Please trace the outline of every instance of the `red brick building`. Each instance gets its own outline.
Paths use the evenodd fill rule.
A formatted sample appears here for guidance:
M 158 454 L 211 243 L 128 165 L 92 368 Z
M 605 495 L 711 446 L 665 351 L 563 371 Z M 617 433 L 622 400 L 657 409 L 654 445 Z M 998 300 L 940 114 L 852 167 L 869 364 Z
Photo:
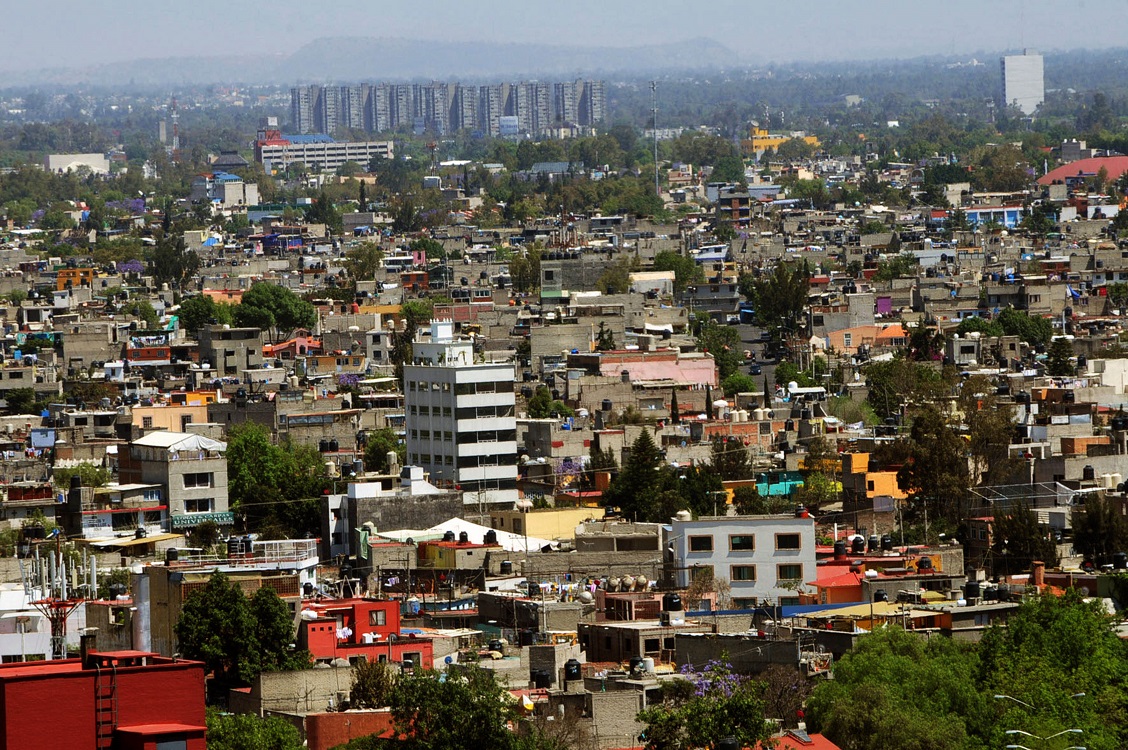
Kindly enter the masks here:
M 73 750 L 78 748 L 100 750 L 206 750 L 204 666 L 198 662 L 171 659 L 147 652 L 118 651 L 114 652 L 89 652 L 85 658 L 0 664 L 0 750 Z

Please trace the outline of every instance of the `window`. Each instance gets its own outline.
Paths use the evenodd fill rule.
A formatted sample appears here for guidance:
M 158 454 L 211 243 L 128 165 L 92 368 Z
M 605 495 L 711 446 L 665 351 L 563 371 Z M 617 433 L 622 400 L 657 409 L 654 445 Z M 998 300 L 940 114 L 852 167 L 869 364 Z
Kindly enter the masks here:
M 777 578 L 779 582 L 797 581 L 802 579 L 803 572 L 801 564 L 779 564 L 777 567 Z
M 213 500 L 210 498 L 204 498 L 200 499 L 185 499 L 185 513 L 204 513 L 211 512 Z
M 150 416 L 144 416 L 142 419 L 143 424 L 142 425 L 144 429 L 152 428 L 153 424 L 153 418 Z
M 754 542 L 755 538 L 754 535 L 747 534 L 745 535 L 729 535 L 729 545 L 731 551 L 752 551 L 756 548 Z
M 653 653 L 661 650 L 661 638 L 644 638 L 643 651 L 646 653 Z
M 799 534 L 776 534 L 776 550 L 797 550 L 801 549 L 801 539 Z
M 852 339 L 852 333 L 844 333 L 843 338 L 843 344 L 845 348 L 849 348 L 853 346 Z
M 370 611 L 369 615 L 369 626 L 382 626 L 386 625 L 386 610 L 380 609 Z
M 706 536 L 689 536 L 689 550 L 692 552 L 709 552 L 713 551 L 713 537 L 710 535 Z
M 212 487 L 212 473 L 187 473 L 183 475 L 184 489 L 201 488 L 208 488 Z
M 734 582 L 740 581 L 743 582 L 754 582 L 756 579 L 756 569 L 754 565 L 732 565 L 730 568 L 730 580 Z
M 736 609 L 752 609 L 758 607 L 758 599 L 754 597 L 749 598 L 733 598 L 733 604 Z

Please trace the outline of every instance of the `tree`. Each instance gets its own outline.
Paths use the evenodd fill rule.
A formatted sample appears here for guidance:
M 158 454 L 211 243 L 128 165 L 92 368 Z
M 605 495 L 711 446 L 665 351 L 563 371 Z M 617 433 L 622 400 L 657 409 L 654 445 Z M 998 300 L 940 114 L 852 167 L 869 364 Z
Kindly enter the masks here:
M 1097 493 L 1090 493 L 1085 495 L 1084 505 L 1073 509 L 1071 516 L 1074 539 L 1073 545 L 1078 553 L 1084 555 L 1085 559 L 1097 565 L 1112 563 L 1114 554 L 1128 549 L 1128 520 L 1118 512 L 1116 504 Z
M 530 418 L 539 419 L 562 416 L 567 416 L 573 413 L 571 409 L 558 399 L 553 399 L 550 390 L 544 385 L 540 385 L 527 402 L 527 410 Z
M 301 750 L 303 743 L 297 728 L 287 720 L 279 717 L 262 717 L 252 714 L 234 714 L 226 713 L 214 708 L 208 708 L 206 721 L 207 725 L 207 747 L 211 750 Z
M 962 337 L 967 337 L 969 333 L 978 332 L 985 336 L 1003 336 L 1003 331 L 1002 326 L 996 320 L 990 320 L 977 316 L 971 316 L 962 320 L 956 329 L 956 334 Z
M 977 688 L 973 648 L 950 638 L 925 638 L 888 625 L 860 638 L 852 651 L 843 656 L 834 666 L 834 679 L 819 682 L 807 703 L 807 730 L 821 733 L 844 750 L 960 750 L 987 745 L 970 741 L 975 734 L 993 720 L 987 698 Z
M 508 728 L 508 722 L 516 720 L 516 704 L 509 699 L 504 688 L 496 680 L 494 671 L 474 666 L 466 666 L 444 674 L 421 670 L 398 679 L 388 701 L 395 724 L 396 732 L 403 738 L 396 745 L 409 750 L 430 750 L 437 747 L 446 750 L 478 750 L 482 748 L 495 748 L 502 750 L 514 748 L 516 737 Z
M 292 290 L 269 283 L 259 281 L 243 294 L 236 315 L 238 320 L 244 310 L 255 309 L 269 313 L 274 322 L 273 328 L 288 333 L 298 328 L 311 329 L 317 324 L 317 312 L 311 303 L 298 297 Z
M 743 159 L 735 155 L 721 157 L 716 161 L 711 178 L 713 181 L 729 183 L 743 183 L 746 181 L 745 172 L 745 165 Z
M 121 313 L 134 316 L 143 322 L 147 329 L 153 329 L 158 325 L 159 317 L 152 304 L 146 299 L 139 298 L 132 299 L 122 306 Z
M 771 737 L 771 726 L 764 720 L 763 684 L 733 672 L 731 665 L 711 660 L 699 674 L 691 666 L 683 667 L 684 680 L 675 680 L 661 684 L 662 701 L 639 712 L 638 720 L 647 725 L 643 735 L 647 750 L 690 750 L 695 748 L 714 747 L 721 738 L 734 737 L 740 747 L 754 747 Z
M 797 725 L 802 710 L 814 686 L 795 665 L 773 664 L 757 676 L 758 680 L 764 684 L 763 695 L 765 717 L 780 721 L 783 727 L 793 727 Z
M 187 250 L 183 237 L 171 238 L 165 235 L 157 244 L 151 253 L 149 260 L 149 270 L 157 284 L 168 283 L 177 288 L 181 288 L 194 277 L 201 264 L 198 254 L 193 250 Z
M 214 572 L 205 587 L 192 592 L 182 606 L 180 617 L 175 627 L 181 657 L 202 661 L 207 671 L 213 673 L 214 685 L 224 688 L 240 684 L 248 684 L 262 671 L 258 651 L 261 645 L 256 632 L 257 623 L 240 588 L 232 584 L 223 572 Z
M 62 491 L 69 488 L 73 476 L 81 477 L 82 486 L 95 488 L 102 487 L 109 483 L 113 475 L 109 470 L 85 461 L 70 467 L 57 467 L 53 469 L 52 478 L 56 486 Z
M 738 330 L 730 326 L 723 326 L 711 319 L 699 320 L 699 328 L 697 338 L 698 345 L 701 350 L 710 353 L 713 357 L 719 376 L 722 381 L 737 372 L 739 368 L 743 363 L 742 342 Z
M 1049 321 L 1041 317 L 1033 317 L 1025 312 L 1008 307 L 997 316 L 997 320 L 1006 335 L 1017 336 L 1031 345 L 1046 344 L 1052 335 L 1052 327 Z
M 1015 440 L 1015 419 L 1013 406 L 998 402 L 992 381 L 984 376 L 973 376 L 962 383 L 957 403 L 967 429 L 966 433 L 972 462 L 972 481 L 977 484 L 994 485 L 1007 483 L 1019 463 L 1019 459 L 1011 457 L 1009 447 Z
M 596 346 L 596 351 L 613 351 L 616 347 L 612 331 L 606 326 L 605 322 L 601 320 L 597 329 Z
M 353 678 L 349 695 L 351 708 L 372 709 L 387 706 L 395 686 L 395 676 L 387 663 L 363 660 L 356 664 L 353 670 Z
M 809 265 L 805 262 L 797 264 L 778 263 L 770 274 L 757 279 L 750 278 L 742 279 L 741 291 L 752 303 L 758 323 L 772 332 L 775 340 L 779 342 L 781 333 L 794 335 L 802 332 L 804 328 L 801 324 L 810 289 L 809 282 L 811 275 Z
M 993 524 L 992 569 L 996 575 L 1011 575 L 1030 571 L 1034 561 L 1041 561 L 1050 567 L 1056 566 L 1058 561 L 1056 546 L 1047 529 L 1039 524 L 1037 515 L 1027 504 L 1019 502 L 1014 504 L 1004 512 L 996 511 Z
M 985 695 L 1008 694 L 1037 708 L 1031 709 L 1008 700 L 1000 704 L 983 732 L 990 748 L 1002 746 L 1002 730 L 1014 727 L 1045 737 L 1071 728 L 1083 729 L 1082 740 L 1061 744 L 1082 745 L 1093 750 L 1111 750 L 1128 747 L 1128 649 L 1113 629 L 1113 621 L 1099 599 L 1086 600 L 1084 593 L 1072 587 L 1062 595 L 1048 594 L 1026 596 L 1017 612 L 1008 617 L 1005 627 L 995 626 L 986 630 L 979 648 L 981 683 Z
M 510 277 L 515 290 L 522 293 L 539 288 L 541 280 L 541 273 L 540 269 L 542 256 L 541 250 L 536 247 L 525 249 L 523 254 L 512 259 L 509 264 Z
M 334 234 L 341 234 L 343 230 L 342 216 L 331 199 L 327 195 L 323 188 L 318 195 L 306 209 L 306 220 L 312 224 L 323 224 Z
M 311 663 L 311 655 L 305 651 L 298 651 L 294 642 L 295 631 L 294 622 L 288 606 L 278 595 L 272 587 L 264 586 L 257 590 L 248 602 L 249 611 L 256 625 L 255 634 L 258 641 L 258 651 L 259 667 L 262 671 L 285 671 L 307 668 Z
M 218 304 L 210 297 L 206 295 L 197 295 L 186 299 L 182 301 L 177 312 L 180 328 L 194 335 L 200 328 L 212 324 L 231 324 L 233 321 L 231 312 L 232 308 L 228 305 Z
M 751 376 L 736 372 L 725 378 L 722 384 L 722 389 L 726 397 L 730 397 L 738 393 L 743 393 L 754 392 L 758 387 L 755 379 Z
M 898 486 L 910 494 L 913 508 L 930 514 L 934 521 L 944 520 L 954 526 L 966 517 L 968 487 L 970 483 L 966 444 L 944 418 L 936 406 L 928 405 L 918 410 L 913 416 L 910 438 L 910 457 L 897 473 Z
M 686 290 L 687 286 L 704 281 L 704 271 L 693 259 L 674 251 L 661 251 L 655 255 L 653 265 L 655 271 L 673 271 L 675 275 L 674 284 L 674 295 L 681 295 Z
M 229 429 L 226 455 L 228 462 L 228 492 L 231 505 L 251 528 L 259 528 L 260 524 L 268 523 L 274 534 L 292 538 L 318 533 L 317 498 L 326 484 L 324 463 L 314 447 L 294 445 L 287 440 L 280 445 L 273 445 L 268 428 L 253 422 L 246 422 Z
M 947 392 L 948 382 L 940 371 L 928 364 L 914 362 L 906 358 L 900 357 L 890 361 L 869 363 L 864 370 L 868 392 L 867 400 L 879 418 L 898 417 L 906 405 L 926 403 Z
M 1047 362 L 1047 373 L 1052 376 L 1072 376 L 1075 372 L 1075 367 L 1071 360 L 1074 355 L 1072 343 L 1066 337 L 1057 337 L 1050 344 L 1047 350 L 1048 357 Z
M 787 512 L 793 509 L 794 504 L 788 496 L 761 496 L 756 485 L 752 484 L 739 487 L 734 491 L 733 506 L 737 513 L 741 515 L 769 515 Z
M 942 359 L 946 337 L 937 326 L 928 324 L 923 320 L 908 328 L 908 357 L 915 361 L 936 361 Z
M 606 268 L 597 281 L 596 285 L 600 292 L 610 295 L 615 294 L 626 294 L 630 288 L 630 275 L 632 271 L 637 270 L 639 263 L 637 256 L 628 255 L 622 257 L 611 265 Z
M 406 455 L 406 446 L 392 428 L 386 427 L 367 434 L 364 455 L 365 470 L 380 473 L 387 473 L 390 469 L 387 457 L 389 453 L 396 453 L 399 457 L 398 461 L 401 466 Z
M 33 387 L 12 389 L 4 393 L 4 399 L 6 403 L 5 413 L 9 415 L 36 414 L 42 410 Z
M 402 304 L 400 315 L 403 326 L 402 330 L 397 331 L 392 334 L 392 351 L 390 355 L 395 365 L 395 376 L 402 384 L 403 376 L 403 364 L 412 360 L 412 344 L 418 327 L 423 323 L 429 321 L 433 313 L 433 304 L 425 300 L 410 300 Z
M 714 437 L 711 447 L 711 468 L 724 481 L 748 479 L 754 474 L 748 450 L 739 438 L 733 437 L 724 438 Z
M 603 494 L 603 504 L 609 508 L 618 507 L 621 517 L 643 521 L 653 520 L 655 513 L 653 500 L 663 486 L 662 455 L 652 438 L 648 429 L 643 429 L 631 448 L 630 453 L 621 470 L 609 487 Z
M 384 251 L 377 242 L 366 241 L 346 253 L 345 260 L 345 265 L 350 277 L 354 282 L 364 280 L 372 280 L 380 269 L 384 255 Z

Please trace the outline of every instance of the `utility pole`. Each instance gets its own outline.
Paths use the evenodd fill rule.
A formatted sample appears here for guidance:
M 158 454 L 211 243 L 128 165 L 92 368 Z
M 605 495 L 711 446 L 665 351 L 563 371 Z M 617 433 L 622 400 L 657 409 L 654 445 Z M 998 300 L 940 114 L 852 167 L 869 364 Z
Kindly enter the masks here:
M 654 178 L 655 182 L 656 196 L 660 196 L 659 181 L 658 146 L 657 117 L 658 112 L 656 91 L 657 87 L 656 81 L 652 80 L 650 84 L 652 95 L 652 129 L 654 156 Z

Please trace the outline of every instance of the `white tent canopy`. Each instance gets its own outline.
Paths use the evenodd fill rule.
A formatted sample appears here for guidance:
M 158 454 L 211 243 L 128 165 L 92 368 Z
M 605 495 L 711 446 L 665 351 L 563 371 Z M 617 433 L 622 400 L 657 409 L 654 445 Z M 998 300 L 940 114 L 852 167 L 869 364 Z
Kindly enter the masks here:
M 465 530 L 471 543 L 483 544 L 486 533 L 491 530 L 496 533 L 498 543 L 508 552 L 521 552 L 526 550 L 537 551 L 546 546 L 557 547 L 555 541 L 533 537 L 529 537 L 500 530 L 493 530 L 488 527 L 473 523 L 456 517 L 425 530 L 404 529 L 392 531 L 377 531 L 378 536 L 403 541 L 409 538 L 417 541 L 440 539 L 447 531 L 451 531 L 457 536 Z

